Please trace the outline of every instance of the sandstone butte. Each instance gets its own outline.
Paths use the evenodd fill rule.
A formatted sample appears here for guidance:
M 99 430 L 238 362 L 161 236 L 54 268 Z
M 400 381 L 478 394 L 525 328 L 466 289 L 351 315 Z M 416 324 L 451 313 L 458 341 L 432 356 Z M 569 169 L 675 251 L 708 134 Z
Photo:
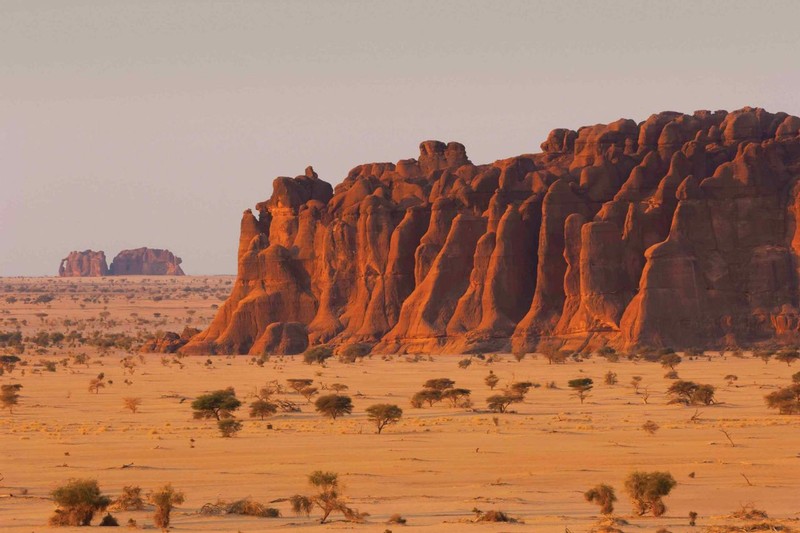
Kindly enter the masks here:
M 302 352 L 308 345 L 368 343 L 376 353 L 461 353 L 502 350 L 531 351 L 541 342 L 557 340 L 567 347 L 597 346 L 744 347 L 768 340 L 794 338 L 800 327 L 798 306 L 800 275 L 800 117 L 746 108 L 736 111 L 661 112 L 638 124 L 628 119 L 571 130 L 552 130 L 538 152 L 476 166 L 460 143 L 422 142 L 418 159 L 357 165 L 335 189 L 308 167 L 303 176 L 276 178 L 271 198 L 244 212 L 238 251 L 238 276 L 231 294 L 210 326 L 181 349 L 182 353 L 258 354 Z
M 77 277 L 119 275 L 185 275 L 180 266 L 182 260 L 168 250 L 144 248 L 129 250 L 124 250 L 115 256 L 108 268 L 104 251 L 95 252 L 90 249 L 82 252 L 74 251 L 61 261 L 59 269 L 59 277 Z

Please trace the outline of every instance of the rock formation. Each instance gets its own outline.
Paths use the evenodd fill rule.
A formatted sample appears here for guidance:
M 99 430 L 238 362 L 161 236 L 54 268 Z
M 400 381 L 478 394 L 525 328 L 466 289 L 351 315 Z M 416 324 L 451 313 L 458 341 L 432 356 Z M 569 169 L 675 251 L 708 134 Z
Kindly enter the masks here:
M 146 353 L 176 353 L 182 347 L 189 342 L 189 340 L 200 332 L 200 330 L 186 326 L 181 334 L 169 331 L 152 338 L 147 341 L 140 347 L 140 351 Z
M 746 347 L 767 340 L 798 336 L 800 325 L 800 118 L 746 107 L 736 111 L 662 112 L 638 124 L 628 119 L 571 130 L 553 130 L 538 152 L 480 165 L 471 163 L 461 143 L 422 142 L 418 159 L 359 165 L 334 190 L 309 167 L 301 177 L 275 179 L 272 197 L 244 213 L 239 244 L 238 280 L 211 326 L 182 348 L 183 353 L 292 353 L 314 344 L 370 343 L 376 352 L 469 352 L 489 350 L 534 350 L 539 342 L 557 340 L 572 346 Z
M 168 250 L 144 248 L 129 250 L 124 250 L 115 256 L 111 263 L 109 270 L 111 275 L 171 275 L 180 276 L 185 275 L 180 266 L 182 260 Z
M 59 277 L 88 277 L 107 276 L 109 271 L 105 255 L 103 251 L 98 251 L 87 250 L 83 251 L 71 251 L 68 256 L 61 261 L 59 268 Z

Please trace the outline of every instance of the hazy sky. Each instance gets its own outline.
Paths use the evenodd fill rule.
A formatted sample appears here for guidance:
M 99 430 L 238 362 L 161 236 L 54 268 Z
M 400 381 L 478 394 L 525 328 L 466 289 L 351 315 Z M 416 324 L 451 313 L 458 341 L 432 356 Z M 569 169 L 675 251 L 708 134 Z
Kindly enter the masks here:
M 536 150 L 550 129 L 612 121 L 623 116 L 640 121 L 660 110 L 733 109 L 748 105 L 800 115 L 800 1 L 575 2 L 358 1 L 302 2 L 170 0 L 0 1 L 0 275 L 53 275 L 70 249 L 105 249 L 109 260 L 121 249 L 143 246 L 167 248 L 184 258 L 184 270 L 191 274 L 235 273 L 240 212 L 269 197 L 274 176 L 299 174 L 311 163 L 322 178 L 336 184 L 358 163 L 416 157 L 421 139 L 460 140 L 476 164 Z

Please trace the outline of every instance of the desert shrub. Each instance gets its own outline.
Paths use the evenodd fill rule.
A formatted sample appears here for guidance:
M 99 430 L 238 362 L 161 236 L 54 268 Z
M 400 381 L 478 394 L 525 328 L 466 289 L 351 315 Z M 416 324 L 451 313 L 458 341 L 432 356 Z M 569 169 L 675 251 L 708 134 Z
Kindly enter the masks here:
M 767 365 L 769 361 L 775 353 L 773 350 L 757 350 L 753 352 L 753 356 L 761 359 Z
M 599 484 L 584 493 L 584 497 L 586 501 L 599 505 L 601 514 L 609 514 L 613 513 L 613 505 L 617 500 L 613 487 L 605 484 Z
M 663 502 L 663 497 L 667 496 L 675 486 L 676 482 L 669 472 L 643 472 L 635 471 L 630 474 L 625 482 L 625 488 L 631 499 L 634 507 L 636 511 L 640 516 L 645 514 L 649 511 L 656 517 L 663 515 L 666 510 L 666 507 Z
M 124 397 L 123 400 L 123 404 L 125 408 L 129 410 L 133 413 L 136 413 L 138 409 L 142 402 L 142 399 L 137 397 Z
M 316 410 L 323 415 L 328 417 L 334 420 L 340 416 L 351 413 L 353 408 L 351 398 L 344 395 L 333 394 L 321 396 L 316 400 L 315 405 Z
M 163 530 L 169 528 L 171 512 L 175 506 L 182 504 L 185 498 L 183 493 L 174 489 L 171 484 L 167 484 L 156 491 L 150 493 L 148 496 L 149 501 L 155 506 L 154 521 L 155 525 Z
M 196 419 L 209 419 L 213 418 L 219 421 L 220 419 L 233 417 L 232 412 L 238 409 L 241 405 L 241 401 L 236 398 L 234 387 L 229 387 L 226 389 L 217 390 L 207 394 L 201 395 L 192 402 L 191 406 L 194 411 L 193 416 Z
M 290 503 L 295 513 L 309 515 L 314 506 L 318 507 L 322 513 L 321 523 L 325 523 L 332 512 L 340 512 L 347 521 L 361 522 L 366 514 L 359 513 L 358 511 L 347 506 L 341 497 L 338 479 L 338 474 L 333 472 L 315 471 L 308 476 L 308 483 L 317 491 L 311 496 L 295 495 L 290 498 Z
M 118 527 L 119 524 L 115 517 L 108 512 L 102 519 L 98 526 L 103 527 Z
M 53 526 L 88 526 L 96 513 L 105 509 L 112 502 L 109 498 L 101 493 L 97 481 L 93 479 L 71 479 L 65 484 L 51 491 L 51 495 L 58 508 L 48 522 Z
M 343 392 L 349 389 L 349 386 L 345 384 L 339 383 L 334 383 L 327 387 L 330 388 L 328 389 L 335 391 L 333 392 L 339 393 Z
M 463 358 L 465 359 L 461 359 L 458 363 L 458 367 L 462 369 L 465 369 L 469 367 L 472 363 L 472 359 L 470 358 Z
M 265 399 L 257 399 L 250 404 L 249 416 L 252 418 L 259 418 L 263 420 L 268 417 L 273 415 L 277 412 L 278 408 L 277 404 Z
M 653 435 L 657 432 L 660 427 L 657 423 L 651 420 L 647 420 L 642 426 L 642 429 L 646 432 L 651 435 Z
M 511 404 L 520 401 L 518 396 L 504 393 L 502 394 L 492 395 L 487 398 L 487 407 L 494 412 L 505 413 Z
M 392 524 L 405 525 L 408 521 L 396 512 L 395 514 L 391 515 L 387 521 L 386 523 L 388 524 Z
M 696 524 L 696 520 L 698 516 L 698 513 L 694 511 L 690 511 L 688 517 L 689 515 L 689 526 L 690 526 L 694 527 Z
M 579 378 L 568 381 L 568 386 L 575 391 L 574 395 L 580 399 L 581 404 L 583 404 L 586 397 L 593 387 L 593 380 L 590 378 Z
M 118 499 L 113 502 L 113 509 L 121 511 L 136 511 L 144 509 L 145 504 L 142 495 L 142 491 L 141 487 L 135 485 L 123 486 L 122 494 Z
M 378 435 L 388 425 L 396 423 L 401 419 L 403 412 L 399 406 L 391 404 L 375 404 L 368 407 L 366 411 L 369 420 L 373 422 L 376 426 Z
M 371 350 L 370 346 L 368 344 L 360 343 L 354 343 L 356 344 L 351 344 L 343 348 L 340 352 L 339 361 L 345 363 L 353 363 L 369 355 Z
M 0 388 L 0 403 L 2 403 L 4 409 L 8 409 L 11 414 L 13 414 L 13 408 L 18 404 L 20 395 L 19 392 L 23 386 L 20 384 L 3 384 Z
M 612 371 L 608 371 L 604 376 L 604 383 L 607 385 L 614 385 L 618 383 L 618 377 L 616 373 Z
M 724 380 L 727 382 L 728 386 L 732 386 L 737 380 L 738 382 L 738 376 L 731 374 L 724 376 Z
M 800 383 L 793 383 L 792 385 L 773 392 L 765 396 L 765 401 L 768 407 L 772 409 L 778 409 L 780 414 L 800 414 Z
M 672 398 L 670 403 L 681 403 L 685 405 L 695 405 L 699 404 L 706 405 L 710 405 L 715 402 L 714 395 L 716 389 L 711 385 L 706 384 L 704 385 L 689 381 L 679 380 L 670 386 L 667 392 Z
M 226 504 L 224 510 L 225 514 L 229 514 L 260 517 L 267 518 L 275 518 L 280 517 L 280 513 L 278 509 L 272 508 L 251 499 L 246 498 L 241 500 L 237 500 L 230 503 Z
M 217 421 L 217 426 L 219 430 L 222 437 L 226 438 L 230 438 L 236 435 L 242 428 L 242 423 L 232 418 L 225 418 Z
M 499 379 L 494 372 L 490 370 L 489 374 L 484 378 L 484 381 L 487 386 L 492 390 L 495 388 L 499 381 Z
M 510 516 L 505 512 L 496 510 L 491 510 L 484 512 L 477 509 L 472 509 L 476 516 L 475 522 L 514 523 L 518 522 L 518 520 Z
M 312 364 L 316 363 L 321 365 L 328 359 L 333 356 L 333 348 L 326 345 L 321 345 L 319 346 L 312 347 L 305 351 L 303 355 L 303 359 L 306 364 Z

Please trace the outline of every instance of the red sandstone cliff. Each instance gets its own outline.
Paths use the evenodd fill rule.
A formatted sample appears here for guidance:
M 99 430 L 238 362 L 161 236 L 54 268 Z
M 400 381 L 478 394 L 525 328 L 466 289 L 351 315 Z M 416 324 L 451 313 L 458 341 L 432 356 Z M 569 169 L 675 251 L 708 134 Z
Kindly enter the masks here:
M 574 344 L 701 346 L 744 346 L 800 330 L 800 228 L 800 117 L 746 108 L 732 112 L 659 113 L 638 124 L 631 120 L 551 132 L 539 152 L 481 165 L 471 163 L 461 143 L 422 142 L 418 159 L 359 165 L 334 190 L 310 168 L 298 178 L 276 178 L 270 199 L 245 212 L 241 228 L 238 277 L 232 293 L 209 328 L 181 348 L 184 353 L 297 353 L 310 344 L 368 342 L 378 351 L 449 352 L 510 349 L 531 350 L 543 339 L 559 338 Z
M 68 256 L 61 261 L 59 268 L 59 276 L 64 277 L 89 277 L 106 276 L 109 272 L 104 251 L 98 251 L 86 250 L 82 252 L 76 251 L 70 252 Z
M 144 247 L 131 250 L 124 250 L 115 256 L 109 268 L 110 275 L 174 275 L 180 276 L 185 275 L 180 266 L 181 259 L 168 250 L 154 249 Z

